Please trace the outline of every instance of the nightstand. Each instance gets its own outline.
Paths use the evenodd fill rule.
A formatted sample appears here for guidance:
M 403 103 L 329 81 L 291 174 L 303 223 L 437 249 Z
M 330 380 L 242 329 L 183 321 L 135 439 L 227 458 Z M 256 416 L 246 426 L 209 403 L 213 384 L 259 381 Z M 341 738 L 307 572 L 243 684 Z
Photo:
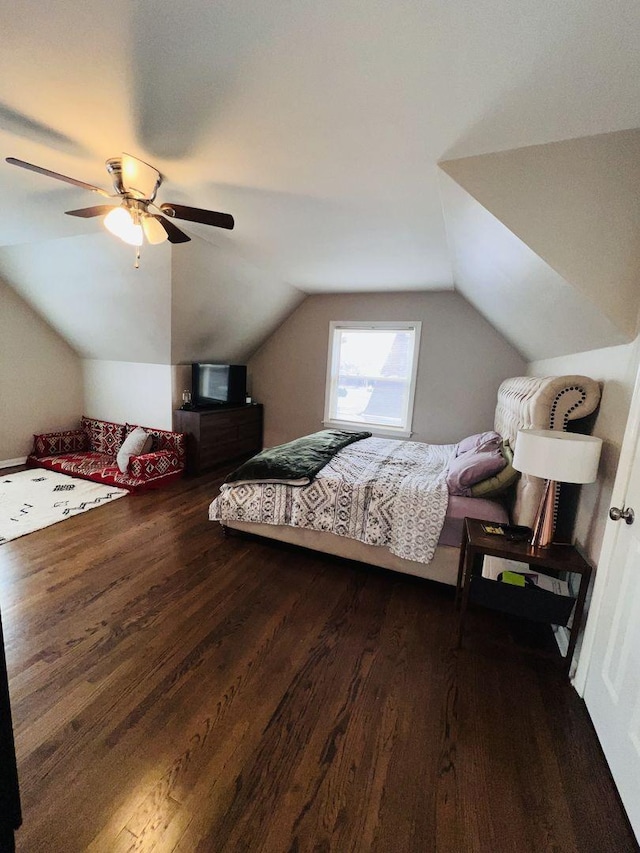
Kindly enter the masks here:
M 519 617 L 545 623 L 566 625 L 573 610 L 574 614 L 570 632 L 568 651 L 563 665 L 564 673 L 568 676 L 583 616 L 585 599 L 593 569 L 573 545 L 554 543 L 545 548 L 533 548 L 528 541 L 512 541 L 501 535 L 485 533 L 481 525 L 492 523 L 466 517 L 464 521 L 456 591 L 456 607 L 460 610 L 458 643 L 462 643 L 467 608 L 470 601 Z M 545 590 L 519 587 L 482 577 L 482 565 L 486 555 L 521 562 L 551 575 L 561 572 L 580 574 L 580 581 L 577 598 L 568 598 Z

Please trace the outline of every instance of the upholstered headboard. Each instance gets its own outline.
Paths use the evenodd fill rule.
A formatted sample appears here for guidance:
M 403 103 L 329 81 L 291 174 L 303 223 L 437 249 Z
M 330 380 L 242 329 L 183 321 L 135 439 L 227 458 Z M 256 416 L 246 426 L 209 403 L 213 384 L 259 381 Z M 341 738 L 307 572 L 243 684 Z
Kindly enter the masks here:
M 569 421 L 586 417 L 598 407 L 601 393 L 599 383 L 585 376 L 562 376 L 558 377 L 515 377 L 503 381 L 499 388 L 495 416 L 495 428 L 514 448 L 518 430 L 530 428 L 566 430 Z M 522 474 L 517 486 L 512 515 L 514 522 L 531 526 L 544 488 L 544 481 Z

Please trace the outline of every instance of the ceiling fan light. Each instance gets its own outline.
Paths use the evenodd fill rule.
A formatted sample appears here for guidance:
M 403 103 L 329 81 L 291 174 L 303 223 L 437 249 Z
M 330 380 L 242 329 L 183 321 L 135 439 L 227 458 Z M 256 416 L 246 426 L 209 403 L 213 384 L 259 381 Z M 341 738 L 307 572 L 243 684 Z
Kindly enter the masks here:
M 141 246 L 143 242 L 143 233 L 142 228 L 139 224 L 135 224 L 130 213 L 126 208 L 118 207 L 113 210 L 105 217 L 104 222 L 105 227 L 113 234 L 128 244 L 136 246 Z
M 125 235 L 120 238 L 126 243 L 138 247 L 142 246 L 143 242 L 143 230 L 141 225 L 132 225 L 130 231 Z
M 162 224 L 152 215 L 144 215 L 142 219 L 142 225 L 146 239 L 150 244 L 154 245 L 159 244 L 167 240 L 168 236 Z
M 124 207 L 117 207 L 108 213 L 103 221 L 104 226 L 113 234 L 119 238 L 129 228 L 134 224 L 129 213 Z

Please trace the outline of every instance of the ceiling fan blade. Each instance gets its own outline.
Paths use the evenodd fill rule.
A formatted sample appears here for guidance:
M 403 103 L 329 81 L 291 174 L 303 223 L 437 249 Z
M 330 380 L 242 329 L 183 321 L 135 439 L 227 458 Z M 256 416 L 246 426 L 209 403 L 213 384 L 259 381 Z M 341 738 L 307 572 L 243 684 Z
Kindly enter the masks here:
M 7 157 L 6 162 L 13 165 L 59 180 L 90 191 L 98 193 L 108 198 L 112 197 L 108 192 L 100 188 L 82 181 L 52 171 L 13 157 Z
M 162 216 L 154 214 L 147 214 L 161 223 L 162 226 L 166 231 L 169 242 L 176 244 L 179 243 L 189 242 L 191 238 L 166 218 Z
M 133 156 L 122 152 L 122 182 L 127 192 L 145 199 L 153 200 L 162 181 L 162 176 L 155 168 Z
M 234 228 L 234 218 L 229 214 L 221 213 L 198 208 L 166 203 L 160 206 L 162 212 L 171 217 L 222 228 L 230 230 Z
M 64 212 L 68 215 L 84 218 L 89 218 L 104 215 L 117 207 L 113 205 L 96 205 L 96 206 Z

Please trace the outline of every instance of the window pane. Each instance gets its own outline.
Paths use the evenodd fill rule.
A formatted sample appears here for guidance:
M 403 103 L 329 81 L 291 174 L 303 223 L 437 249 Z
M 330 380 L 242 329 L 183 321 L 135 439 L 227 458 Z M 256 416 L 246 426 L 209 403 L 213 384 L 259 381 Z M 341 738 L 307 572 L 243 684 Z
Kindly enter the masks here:
M 414 343 L 414 331 L 408 330 L 336 329 L 337 339 L 337 389 L 334 389 L 332 417 L 339 420 L 377 424 L 399 428 L 406 427 L 412 374 Z

